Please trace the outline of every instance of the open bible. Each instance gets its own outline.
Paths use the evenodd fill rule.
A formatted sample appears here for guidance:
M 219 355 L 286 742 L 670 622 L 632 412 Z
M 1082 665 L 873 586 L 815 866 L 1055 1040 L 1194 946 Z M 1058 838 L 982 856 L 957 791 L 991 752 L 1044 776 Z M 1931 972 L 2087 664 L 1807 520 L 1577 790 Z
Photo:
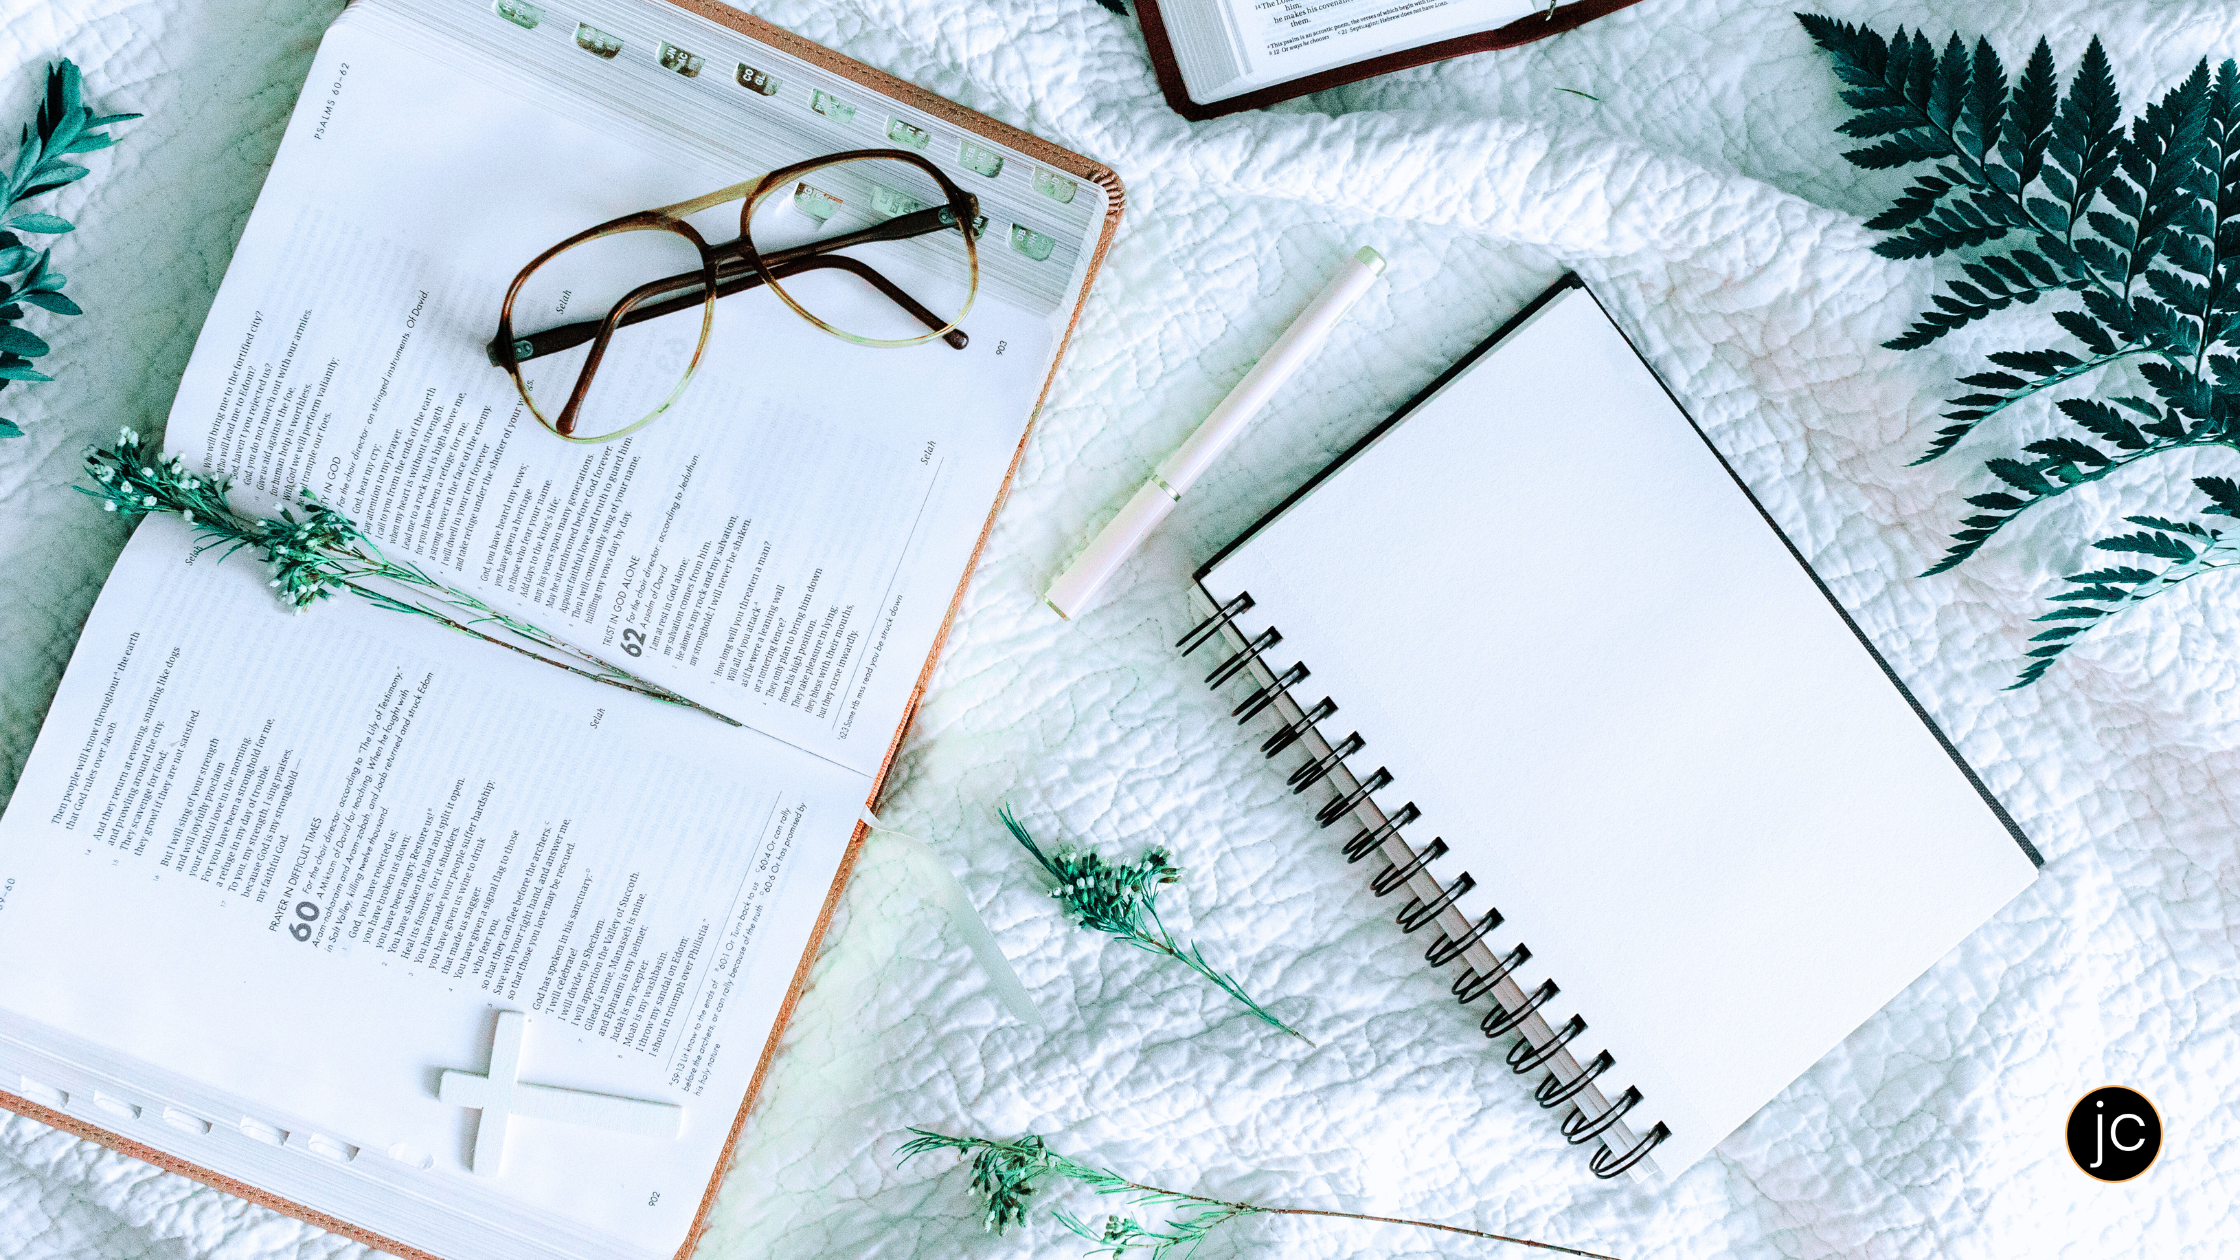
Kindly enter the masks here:
M 1189 120 L 1203 120 L 1466 54 L 1510 47 L 1555 35 L 1636 2 L 1632 0 L 1269 0 L 1138 0 L 1138 9 L 1157 78 L 1169 105 Z
M 313 493 L 435 578 L 744 725 L 619 691 L 344 593 L 295 618 L 277 604 L 255 555 L 201 551 L 187 522 L 152 516 L 137 529 L 94 608 L 0 828 L 0 1104 L 401 1254 L 479 1258 L 678 1255 L 696 1238 L 897 746 L 1121 208 L 1110 171 L 718 5 L 657 0 L 358 0 L 330 29 L 184 377 L 163 443 L 192 469 L 234 477 L 244 508 Z M 918 153 L 978 200 L 978 294 L 955 341 L 877 350 L 831 336 L 759 290 L 724 298 L 699 371 L 658 422 L 605 445 L 570 445 L 540 426 L 488 349 L 508 281 L 538 252 L 588 226 L 833 152 L 876 147 Z M 905 290 L 963 236 L 883 244 L 877 267 Z M 503 1097 L 514 1110 L 501 1147 L 471 1101 Z M 454 1089 L 464 1073 L 497 1079 L 504 1058 L 520 1088 Z M 528 1102 L 589 1098 L 569 1124 Z M 662 1124 L 603 1123 L 648 1103 Z M 857 214 L 832 196 L 803 212 Z

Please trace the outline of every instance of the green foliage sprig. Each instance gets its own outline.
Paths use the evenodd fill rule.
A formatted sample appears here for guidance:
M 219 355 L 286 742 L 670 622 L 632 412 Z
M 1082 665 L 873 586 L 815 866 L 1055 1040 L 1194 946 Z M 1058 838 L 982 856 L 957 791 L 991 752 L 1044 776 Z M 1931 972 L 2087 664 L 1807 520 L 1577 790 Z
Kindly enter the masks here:
M 1831 60 L 1855 115 L 1837 130 L 1874 143 L 1844 154 L 1854 165 L 1877 170 L 1935 163 L 1867 226 L 1891 233 L 1875 250 L 1898 260 L 1959 253 L 1961 273 L 1889 348 L 1912 350 L 2012 306 L 2057 299 L 2052 317 L 2074 344 L 1990 354 L 1995 370 L 1964 376 L 1942 429 L 1918 463 L 1944 455 L 1981 425 L 2040 393 L 2123 364 L 2144 381 L 2151 396 L 2061 399 L 2054 408 L 2074 428 L 1984 463 L 1997 485 L 1966 500 L 1979 511 L 1963 520 L 1946 553 L 1924 576 L 1946 572 L 1965 561 L 2022 514 L 2143 461 L 2195 447 L 2240 450 L 2240 66 L 2203 62 L 2125 127 L 2122 105 L 2101 41 L 2093 38 L 2062 95 L 2049 43 L 2041 37 L 2018 78 L 2011 80 L 1990 42 L 1950 36 L 1941 53 L 1925 35 L 1899 29 L 1893 38 L 1827 16 L 1797 15 Z M 2177 564 L 2159 575 L 2126 568 L 2073 575 L 2069 606 L 2038 619 L 2076 622 L 2038 635 L 2014 687 L 2034 683 L 2081 633 L 2225 561 L 2217 535 L 2197 526 L 2154 525 L 2169 546 L 2146 552 Z M 2101 550 L 2138 551 L 2137 534 L 2096 541 Z M 2204 478 L 2195 485 L 2231 514 Z
M 998 813 L 1009 832 L 1057 883 L 1051 892 L 1081 927 L 1117 937 L 1140 949 L 1174 959 L 1210 981 L 1262 1021 L 1311 1045 L 1316 1044 L 1258 1004 L 1234 979 L 1207 963 L 1196 946 L 1178 942 L 1161 921 L 1156 904 L 1159 887 L 1178 881 L 1182 870 L 1171 864 L 1166 850 L 1152 847 L 1138 863 L 1113 866 L 1095 852 L 1067 846 L 1046 855 L 1006 805 Z
M 18 233 L 55 235 L 74 231 L 72 223 L 48 213 L 15 210 L 20 203 L 85 177 L 89 168 L 63 160 L 66 156 L 106 149 L 115 139 L 97 128 L 141 117 L 137 114 L 97 116 L 81 102 L 81 75 L 74 63 L 67 60 L 49 68 L 47 90 L 33 125 L 25 126 L 17 156 L 0 182 L 0 391 L 15 382 L 34 383 L 53 379 L 33 368 L 31 360 L 46 355 L 50 348 L 44 340 L 15 324 L 24 318 L 26 304 L 66 317 L 84 313 L 63 291 L 67 277 L 49 268 L 51 250 L 33 250 Z M 10 419 L 0 418 L 0 439 L 22 436 L 22 429 Z
M 1153 1227 L 1119 1213 L 1109 1214 L 1101 1231 L 1061 1208 L 1051 1214 L 1068 1230 L 1097 1245 L 1087 1254 L 1119 1258 L 1134 1250 L 1146 1251 L 1152 1260 L 1163 1260 L 1175 1251 L 1188 1258 L 1212 1231 L 1233 1220 L 1256 1215 L 1314 1216 L 1428 1229 L 1598 1260 L 1613 1260 L 1596 1253 L 1442 1223 L 1314 1208 L 1272 1207 L 1173 1190 L 1128 1179 L 1112 1170 L 1082 1163 L 1051 1151 L 1040 1136 L 1028 1134 L 1010 1142 L 946 1135 L 913 1127 L 898 1156 L 904 1161 L 932 1151 L 954 1150 L 971 1158 L 971 1191 L 986 1202 L 983 1227 L 996 1234 L 1025 1219 L 1029 1200 L 1047 1177 L 1078 1183 L 1101 1195 L 1125 1196 L 1131 1208 L 1183 1209 Z
M 349 591 L 382 608 L 423 617 L 454 630 L 598 682 L 703 713 L 737 727 L 737 721 L 572 646 L 546 630 L 496 610 L 472 594 L 440 582 L 413 563 L 389 558 L 342 513 L 320 502 L 307 487 L 300 491 L 300 503 L 269 518 L 237 511 L 228 498 L 231 479 L 189 474 L 182 459 L 142 447 L 136 432 L 125 429 L 113 445 L 88 452 L 83 465 L 94 484 L 74 487 L 103 503 L 104 509 L 136 518 L 152 514 L 176 514 L 203 536 L 197 552 L 219 549 L 219 562 L 246 547 L 260 552 L 275 576 L 268 583 L 283 605 L 300 613 L 341 591 Z M 495 629 L 564 657 L 558 660 L 493 634 Z M 375 583 L 391 583 L 410 592 L 401 598 Z

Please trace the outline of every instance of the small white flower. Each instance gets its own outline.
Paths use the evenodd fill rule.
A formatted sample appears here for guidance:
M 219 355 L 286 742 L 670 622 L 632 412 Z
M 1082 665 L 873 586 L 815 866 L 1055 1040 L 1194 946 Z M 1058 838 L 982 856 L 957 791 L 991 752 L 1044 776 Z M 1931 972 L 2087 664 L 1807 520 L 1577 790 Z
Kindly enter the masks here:
M 118 509 L 114 501 L 105 500 L 103 506 L 105 511 L 113 512 Z
M 183 520 L 187 523 L 192 524 L 194 520 L 193 513 L 189 510 L 182 509 L 181 513 Z
M 156 506 L 158 501 L 156 497 L 152 495 L 143 496 L 143 505 L 147 507 L 152 507 Z
M 129 428 L 122 428 L 119 432 L 119 441 L 121 445 L 132 445 L 137 443 L 138 438 L 136 432 Z

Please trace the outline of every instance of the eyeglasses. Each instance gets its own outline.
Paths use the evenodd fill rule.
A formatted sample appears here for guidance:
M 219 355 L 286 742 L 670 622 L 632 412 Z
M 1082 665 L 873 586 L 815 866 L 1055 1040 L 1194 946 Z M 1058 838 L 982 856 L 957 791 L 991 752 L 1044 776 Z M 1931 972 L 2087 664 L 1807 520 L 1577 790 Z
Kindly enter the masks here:
M 826 332 L 867 348 L 903 348 L 938 340 L 959 351 L 969 343 L 960 323 L 971 308 L 979 280 L 979 202 L 921 156 L 902 150 L 874 149 L 838 153 L 787 167 L 688 201 L 616 218 L 569 237 L 542 253 L 516 276 L 506 294 L 488 357 L 509 374 L 535 419 L 566 440 L 593 443 L 621 438 L 658 418 L 681 396 L 707 352 L 719 299 L 766 287 L 794 313 Z M 741 200 L 739 239 L 712 247 L 687 217 Z M 940 236 L 953 229 L 961 236 L 962 249 Z

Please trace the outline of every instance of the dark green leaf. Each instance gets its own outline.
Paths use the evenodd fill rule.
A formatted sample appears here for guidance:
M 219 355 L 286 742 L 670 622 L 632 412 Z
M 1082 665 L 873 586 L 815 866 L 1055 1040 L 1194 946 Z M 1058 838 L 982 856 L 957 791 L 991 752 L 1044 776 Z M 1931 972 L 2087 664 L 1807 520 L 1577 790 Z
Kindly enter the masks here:
M 2201 477 L 2194 480 L 2194 485 L 2213 502 L 2213 506 L 2207 510 L 2213 514 L 2240 517 L 2240 485 L 2226 477 Z
M 2097 468 L 2107 467 L 2112 462 L 2108 456 L 2087 444 L 2072 438 L 2051 437 L 2028 444 L 2024 449 L 2048 458 L 2049 466 L 2065 464 Z
M 1843 156 L 1855 165 L 1868 169 L 1888 169 L 1948 155 L 1954 151 L 1948 142 L 1931 132 L 1911 131 L 1893 137 L 1878 144 L 1845 152 Z
M 2192 548 L 2163 532 L 2126 534 L 2094 543 L 2094 548 L 2112 552 L 2150 555 L 2179 562 L 2191 561 L 2197 552 Z
M 2051 350 L 1996 352 L 1986 355 L 1993 363 L 2037 376 L 2050 376 L 2067 369 L 2081 366 L 2083 361 L 2064 351 Z
M 2187 416 L 2206 420 L 2211 414 L 2211 391 L 2209 385 L 2199 377 L 2159 360 L 2151 360 L 2140 364 L 2140 372 L 2166 404 Z
M 1837 127 L 1838 133 L 1860 139 L 1867 139 L 1908 131 L 1920 126 L 1923 120 L 1921 111 L 1910 105 L 1895 105 L 1865 110 Z
M 47 343 L 24 329 L 0 324 L 0 351 L 24 357 L 37 357 L 47 354 L 50 348 Z
M 2074 244 L 2075 253 L 2097 277 L 2111 284 L 2120 285 L 2129 268 L 2129 254 L 2097 239 L 2080 237 Z
M 2021 388 L 2030 383 L 2023 378 L 2007 373 L 1992 372 L 1975 374 L 1959 378 L 1961 383 L 1982 388 L 2003 389 L 2014 389 Z
M 2127 522 L 2166 532 L 2201 537 L 2209 537 L 2211 533 L 2203 527 L 2190 522 L 2177 522 L 2157 516 L 2141 515 L 2124 517 Z
M 1922 176 L 1887 210 L 1866 222 L 1866 227 L 1878 231 L 1893 231 L 1908 226 L 1931 212 L 1936 206 L 1939 199 L 1953 187 L 1949 182 L 1930 176 Z
M 2011 512 L 2026 506 L 2026 501 L 2002 492 L 1986 492 L 1986 493 L 1970 496 L 1965 500 L 1972 505 L 1988 509 Z
M 2034 497 L 2051 493 L 2055 488 L 2045 481 L 2036 469 L 2009 458 L 1994 458 L 1986 462 L 1986 469 L 2008 484 Z
M 2149 444 L 2136 425 L 2111 406 L 2098 400 L 2068 399 L 2055 404 L 2067 417 L 2096 436 L 2124 450 L 2144 450 Z
M 2013 170 L 2025 186 L 2039 177 L 2051 127 L 2056 114 L 2057 86 L 2049 43 L 2041 36 L 2013 90 L 2011 105 L 2000 139 L 2000 157 Z M 2056 230 L 2066 230 L 2066 221 L 2054 226 Z
M 2113 354 L 2117 348 L 2116 344 L 2099 322 L 2095 321 L 2087 313 L 2076 311 L 2056 311 L 2052 316 L 2060 326 L 2084 343 L 2087 349 L 2097 356 Z
M 1967 112 L 1962 113 L 1962 127 L 1973 140 L 1971 151 L 1977 157 L 1984 157 L 1997 147 L 2001 123 L 2007 119 L 2007 68 L 1998 61 L 1998 53 L 1991 49 L 1991 39 L 1977 37 L 1976 42 L 1976 63 L 1970 66 L 1967 87 Z M 2016 182 L 2016 191 L 2020 191 L 2020 182 Z
M 2151 269 L 2144 274 L 2145 283 L 2169 306 L 2185 311 L 2205 310 L 2208 304 L 2208 290 L 2206 285 L 2185 279 L 2175 272 L 2159 269 Z

